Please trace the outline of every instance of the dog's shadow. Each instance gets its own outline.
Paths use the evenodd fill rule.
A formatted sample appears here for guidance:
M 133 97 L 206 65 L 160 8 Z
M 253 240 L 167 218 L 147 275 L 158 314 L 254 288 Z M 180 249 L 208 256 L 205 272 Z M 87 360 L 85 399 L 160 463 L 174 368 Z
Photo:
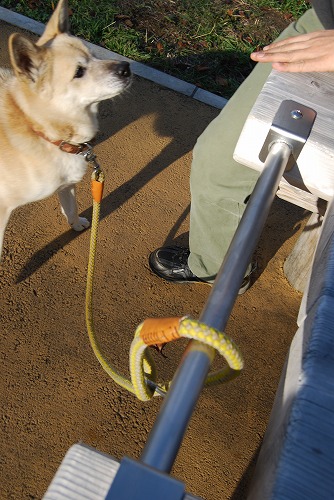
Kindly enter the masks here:
M 145 116 L 154 114 L 155 118 L 154 127 L 154 134 L 158 137 L 170 137 L 170 142 L 146 166 L 136 173 L 127 181 L 106 195 L 102 200 L 100 216 L 102 220 L 114 212 L 148 183 L 156 176 L 180 158 L 191 151 L 198 137 L 204 129 L 218 114 L 219 110 L 199 103 L 188 97 L 182 96 L 162 87 L 157 87 L 152 83 L 134 76 L 134 81 L 130 90 L 124 95 L 117 97 L 112 101 L 100 104 L 100 131 L 95 142 L 95 146 L 105 141 L 137 120 Z M 67 245 L 81 234 L 70 229 L 39 250 L 27 261 L 16 279 L 17 283 L 26 279 L 47 262 L 52 255 Z M 92 215 L 92 206 L 84 211 L 79 215 L 91 220 Z M 138 144 L 138 148 L 145 148 L 145 144 Z M 136 136 L 130 139 L 136 142 Z M 200 114 L 198 118 L 196 112 Z

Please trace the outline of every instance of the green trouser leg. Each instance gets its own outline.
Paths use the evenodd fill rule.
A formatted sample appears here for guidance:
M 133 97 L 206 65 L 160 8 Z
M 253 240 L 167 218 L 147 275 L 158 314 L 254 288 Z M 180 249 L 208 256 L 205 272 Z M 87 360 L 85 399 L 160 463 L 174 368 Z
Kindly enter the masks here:
M 195 275 L 208 281 L 213 280 L 219 269 L 244 211 L 247 200 L 253 189 L 258 177 L 258 172 L 239 164 L 233 160 L 234 150 L 244 124 L 250 111 L 271 71 L 271 64 L 262 64 L 257 64 L 249 76 L 242 84 L 217 117 L 209 125 L 199 138 L 193 152 L 193 159 L 190 179 L 191 197 L 190 229 L 189 238 L 190 253 L 188 264 L 191 270 Z M 280 35 L 279 39 L 323 29 L 314 11 L 310 9 L 296 22 L 292 24 Z

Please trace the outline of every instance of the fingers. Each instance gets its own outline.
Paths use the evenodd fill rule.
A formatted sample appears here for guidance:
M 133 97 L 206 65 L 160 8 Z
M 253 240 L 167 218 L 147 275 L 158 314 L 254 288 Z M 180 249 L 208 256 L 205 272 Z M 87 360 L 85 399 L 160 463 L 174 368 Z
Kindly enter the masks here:
M 334 71 L 334 30 L 327 30 L 294 37 L 279 41 L 264 47 L 262 51 L 256 52 L 251 54 L 251 59 L 257 62 L 271 62 L 274 69 L 281 71 L 294 72 L 321 72 Z
M 323 43 L 324 39 L 334 40 L 334 30 L 324 30 L 322 31 L 318 31 L 314 32 L 287 38 L 276 42 L 274 42 L 263 48 L 264 51 L 268 51 L 279 48 L 282 50 L 289 50 L 289 47 L 293 47 L 297 45 L 313 45 L 315 40 Z
M 257 52 L 251 54 L 251 58 L 256 61 L 265 62 L 294 62 L 303 60 L 306 56 L 305 52 L 305 48 L 297 48 L 292 49 L 288 50 L 274 49 L 266 51 L 265 50 Z
M 321 69 L 319 65 L 318 64 L 318 69 L 315 69 L 315 64 L 318 62 L 314 61 L 304 61 L 303 60 L 296 62 L 292 63 L 282 62 L 273 63 L 272 66 L 275 70 L 283 72 L 289 72 L 293 73 L 294 72 L 302 73 L 309 72 L 325 72 L 326 70 L 325 69 Z

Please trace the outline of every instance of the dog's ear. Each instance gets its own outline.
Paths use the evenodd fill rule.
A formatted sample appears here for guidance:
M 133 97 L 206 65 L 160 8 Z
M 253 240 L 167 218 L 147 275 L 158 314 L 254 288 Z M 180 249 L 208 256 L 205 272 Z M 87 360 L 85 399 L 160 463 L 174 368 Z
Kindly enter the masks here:
M 36 81 L 42 60 L 41 54 L 44 50 L 38 47 L 30 40 L 20 34 L 14 33 L 9 37 L 9 52 L 12 65 L 16 76 L 20 77 L 24 76 L 33 82 Z
M 54 38 L 59 34 L 64 33 L 69 33 L 70 26 L 69 28 L 68 0 L 60 0 L 55 10 L 47 24 L 44 32 L 36 43 L 39 46 L 43 45 Z

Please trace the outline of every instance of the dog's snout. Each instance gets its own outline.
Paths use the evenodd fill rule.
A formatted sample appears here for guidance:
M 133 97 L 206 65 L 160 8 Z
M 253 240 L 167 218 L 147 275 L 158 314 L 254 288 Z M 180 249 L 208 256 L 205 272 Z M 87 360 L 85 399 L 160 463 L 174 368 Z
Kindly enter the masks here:
M 117 66 L 116 71 L 119 76 L 123 77 L 127 77 L 131 76 L 130 66 L 128 62 L 122 61 Z

